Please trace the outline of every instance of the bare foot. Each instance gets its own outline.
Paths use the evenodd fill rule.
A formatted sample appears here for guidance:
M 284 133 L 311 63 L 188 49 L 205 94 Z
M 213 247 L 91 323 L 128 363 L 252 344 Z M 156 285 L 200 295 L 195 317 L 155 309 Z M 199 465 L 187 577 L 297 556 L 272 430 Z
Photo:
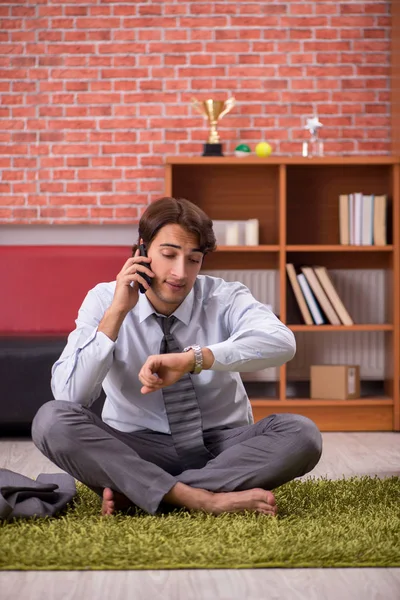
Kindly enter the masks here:
M 275 497 L 271 492 L 260 488 L 256 488 L 248 490 L 235 492 L 223 492 L 215 493 L 199 488 L 193 488 L 178 481 L 164 497 L 166 502 L 176 506 L 185 507 L 189 509 L 202 510 L 216 515 L 226 512 L 244 512 L 245 510 L 258 512 L 274 516 L 277 514 L 277 509 Z
M 102 516 L 111 515 L 113 514 L 115 510 L 123 510 L 129 508 L 132 504 L 129 499 L 122 494 L 114 491 L 110 488 L 105 488 L 103 491 L 103 496 L 102 507 L 101 512 Z
M 213 493 L 208 510 L 213 514 L 217 515 L 226 512 L 244 512 L 245 510 L 262 513 L 267 515 L 276 516 L 277 512 L 277 507 L 274 495 L 269 491 L 259 488 L 236 492 L 220 493 Z
M 103 496 L 102 507 L 101 512 L 102 516 L 111 515 L 113 514 L 115 507 L 113 491 L 109 488 L 105 488 L 103 491 Z

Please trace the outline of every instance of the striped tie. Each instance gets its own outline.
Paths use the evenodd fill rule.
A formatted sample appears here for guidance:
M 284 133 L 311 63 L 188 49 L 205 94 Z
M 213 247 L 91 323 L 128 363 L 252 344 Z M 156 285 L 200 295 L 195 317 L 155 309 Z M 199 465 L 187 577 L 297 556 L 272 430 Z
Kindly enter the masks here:
M 202 423 L 202 419 L 195 391 L 190 375 L 186 372 L 176 383 L 162 389 L 166 411 L 175 448 L 186 468 L 202 468 L 213 456 L 204 445 Z M 163 317 L 155 316 L 164 334 L 161 343 L 160 354 L 169 353 L 180 353 L 181 351 L 175 337 L 169 332 L 177 317 Z

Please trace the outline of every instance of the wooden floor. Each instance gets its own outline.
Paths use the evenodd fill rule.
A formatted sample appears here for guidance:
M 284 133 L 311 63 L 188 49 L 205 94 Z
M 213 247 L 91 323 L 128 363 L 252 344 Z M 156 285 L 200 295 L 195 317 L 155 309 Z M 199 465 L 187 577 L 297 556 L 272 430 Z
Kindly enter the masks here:
M 400 569 L 277 569 L 231 570 L 130 571 L 52 572 L 0 572 L 0 600 L 41 600 L 45 598 L 52 600 L 239 600 L 306 600 L 400 600 Z M 400 433 L 324 433 L 324 454 L 311 475 L 338 478 L 365 474 L 383 477 L 400 474 Z M 60 471 L 38 451 L 29 440 L 4 439 L 0 440 L 0 466 L 34 478 L 41 472 L 50 473 Z

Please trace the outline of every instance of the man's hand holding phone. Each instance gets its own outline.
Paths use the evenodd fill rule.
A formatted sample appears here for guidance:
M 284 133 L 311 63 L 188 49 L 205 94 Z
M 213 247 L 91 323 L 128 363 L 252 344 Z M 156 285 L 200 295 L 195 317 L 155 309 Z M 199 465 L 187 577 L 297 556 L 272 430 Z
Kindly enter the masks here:
M 139 248 L 135 253 L 134 257 L 128 259 L 117 276 L 116 281 L 116 287 L 113 300 L 111 307 L 127 314 L 137 304 L 139 288 L 140 286 L 143 290 L 142 294 L 150 288 L 154 274 L 151 270 L 150 265 L 152 259 L 146 256 L 140 255 Z
M 144 244 L 143 243 L 139 245 L 139 252 L 141 257 L 143 257 L 148 258 L 146 248 Z M 147 283 L 149 287 L 151 286 L 152 282 L 152 280 L 150 276 L 145 272 L 144 271 L 141 275 Z M 145 288 L 139 280 L 138 282 L 139 290 L 141 293 L 145 293 L 148 288 Z M 141 262 L 140 265 L 147 267 L 148 265 L 145 263 Z
M 116 278 L 116 286 L 112 303 L 106 311 L 102 320 L 99 325 L 98 330 L 102 332 L 114 341 L 117 339 L 120 328 L 125 317 L 134 307 L 138 301 L 139 289 L 140 284 L 144 292 L 149 289 L 154 275 L 150 268 L 151 258 L 141 255 L 138 248 L 134 256 L 128 259 L 123 266 Z

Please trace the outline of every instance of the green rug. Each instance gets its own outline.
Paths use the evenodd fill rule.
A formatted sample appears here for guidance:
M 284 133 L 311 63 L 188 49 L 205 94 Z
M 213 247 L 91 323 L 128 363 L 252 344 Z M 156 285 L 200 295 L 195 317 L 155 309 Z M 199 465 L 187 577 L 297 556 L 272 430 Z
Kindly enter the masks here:
M 400 567 L 400 479 L 396 477 L 383 479 L 363 477 L 334 481 L 323 479 L 311 479 L 291 482 L 275 490 L 280 516 L 275 518 L 253 513 L 214 516 L 199 512 L 189 512 L 181 509 L 162 516 L 150 516 L 138 509 L 132 516 L 120 513 L 106 518 L 99 517 L 100 498 L 80 483 L 75 502 L 62 517 L 37 520 L 6 522 L 0 523 L 0 570 L 68 570 L 199 569 L 284 567 Z

